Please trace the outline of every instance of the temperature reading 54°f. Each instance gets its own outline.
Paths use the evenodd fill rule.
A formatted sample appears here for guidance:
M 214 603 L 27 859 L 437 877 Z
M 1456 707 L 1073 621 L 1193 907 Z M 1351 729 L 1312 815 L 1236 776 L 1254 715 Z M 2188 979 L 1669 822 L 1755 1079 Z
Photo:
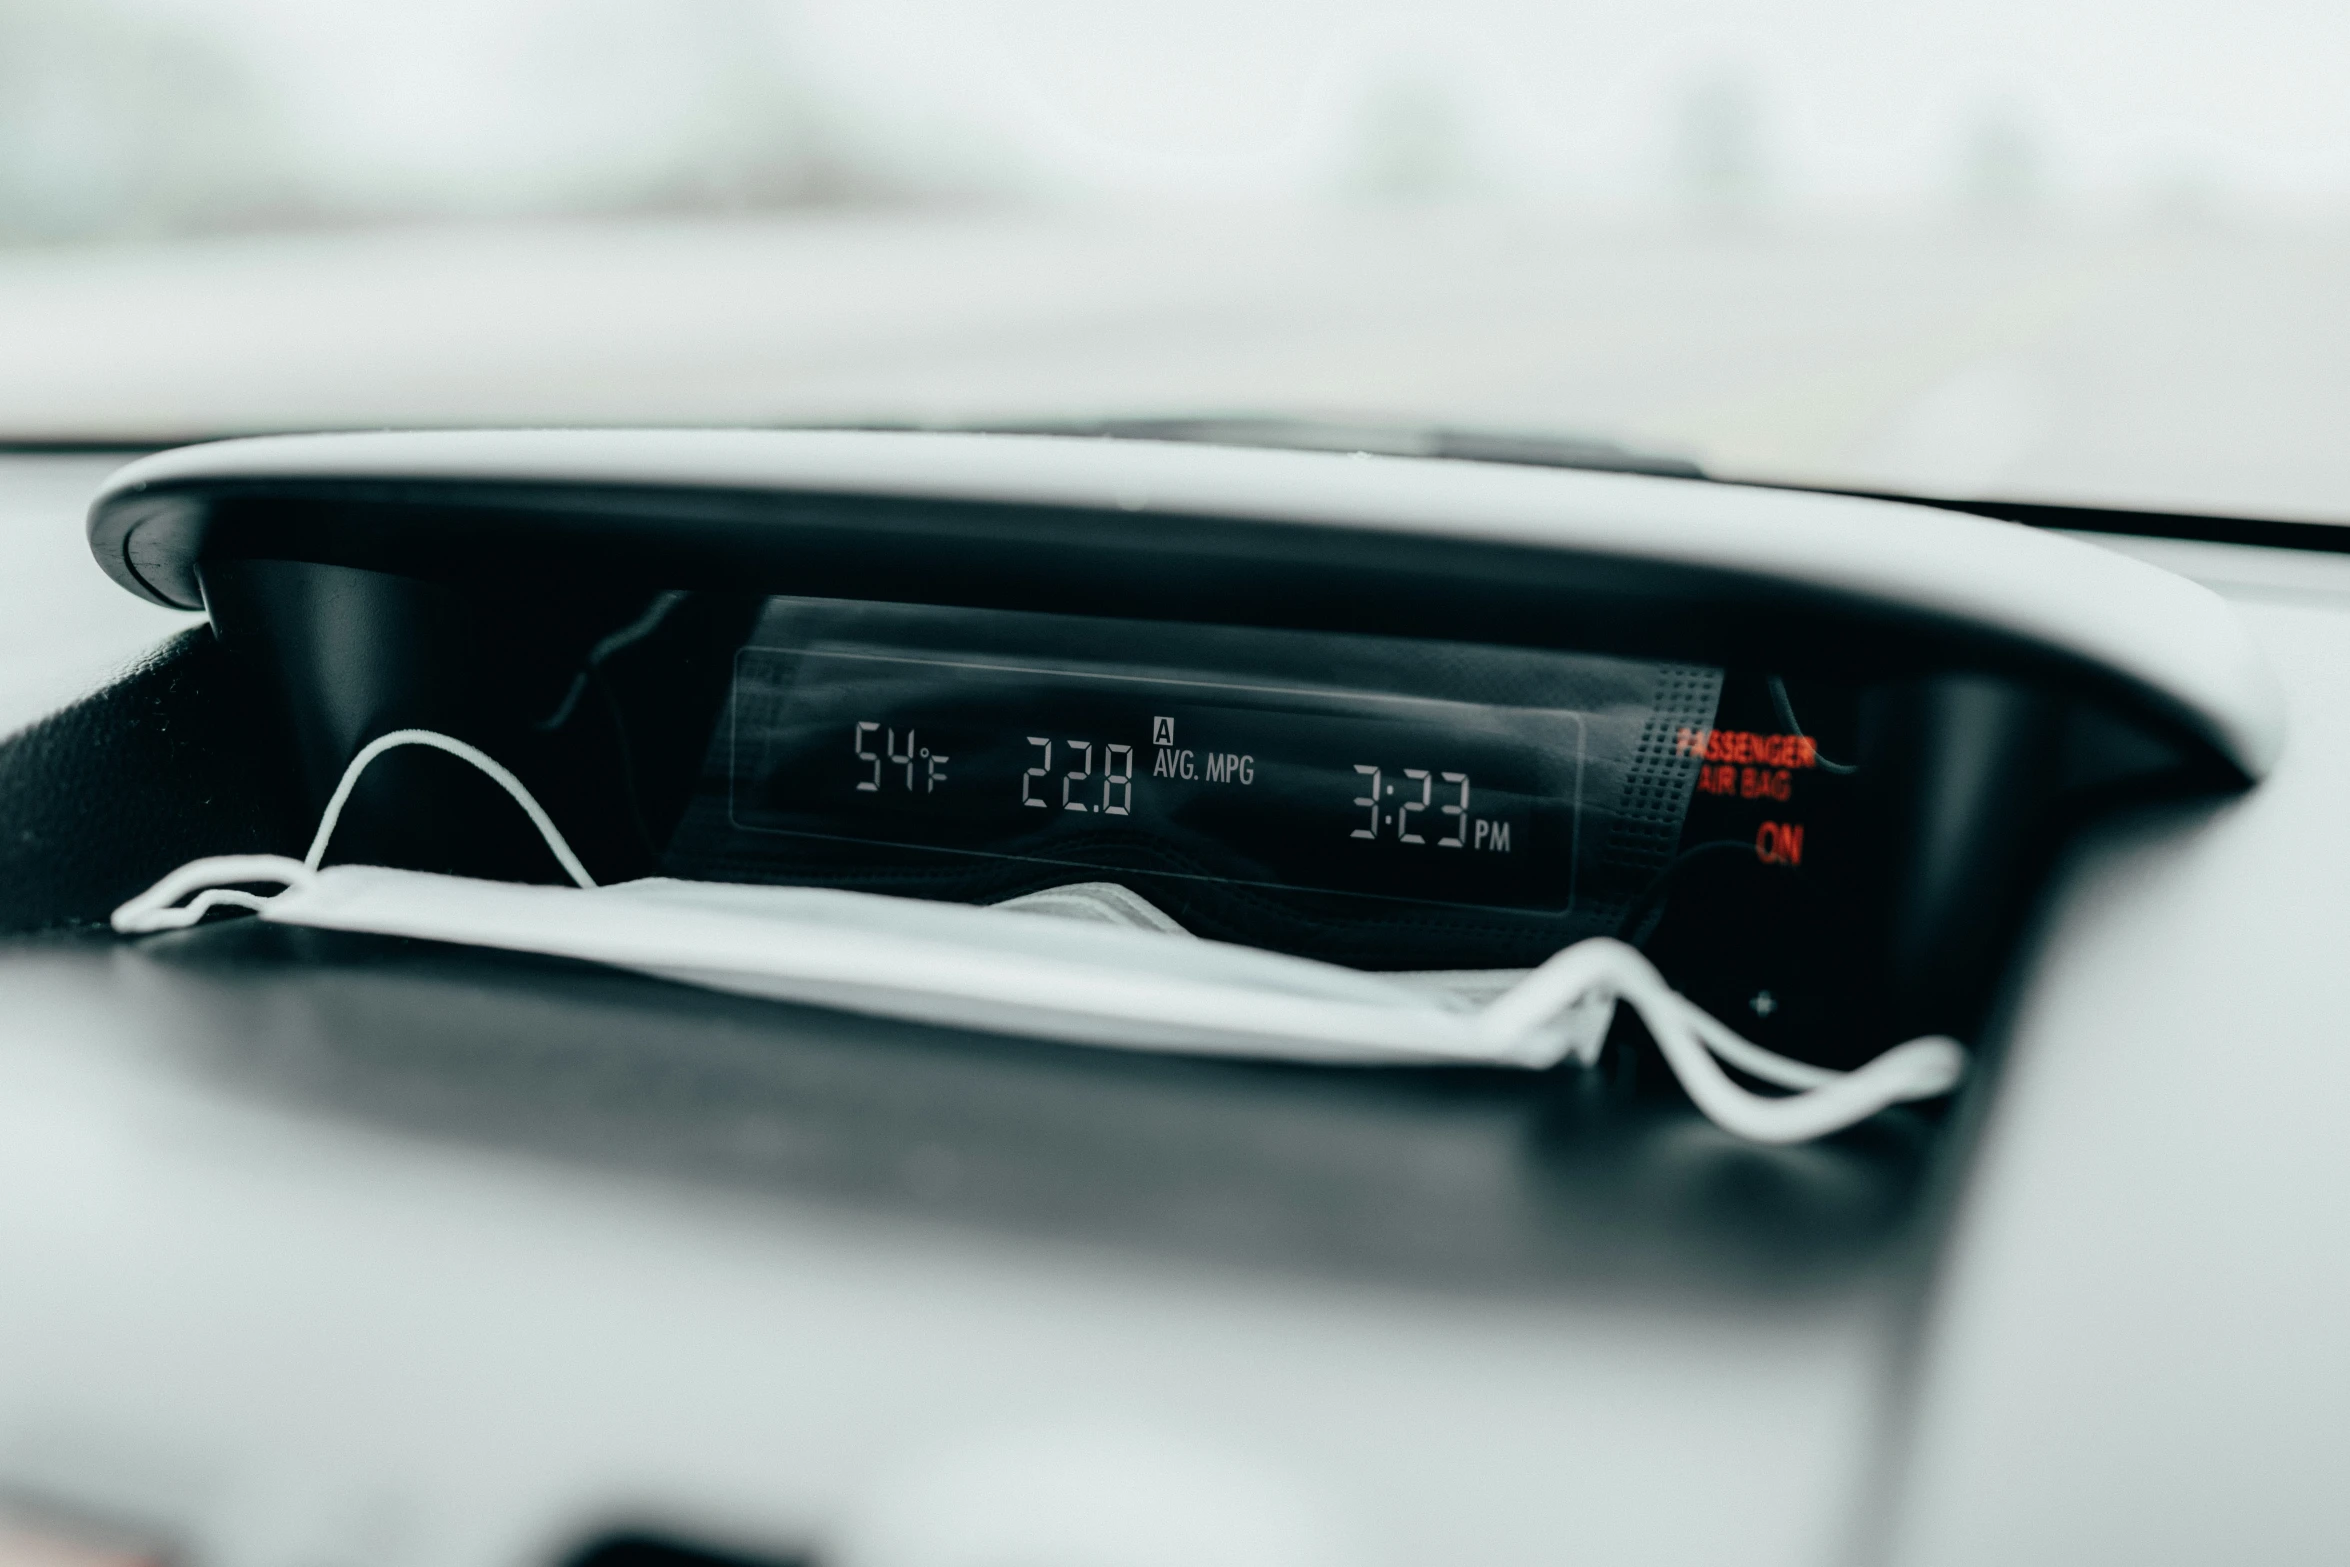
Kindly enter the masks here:
M 1355 774 L 1368 780 L 1367 793 L 1355 797 L 1352 803 L 1368 812 L 1363 824 L 1352 829 L 1351 838 L 1375 841 L 1385 835 L 1402 844 L 1508 853 L 1511 849 L 1511 823 L 1470 816 L 1472 782 L 1468 773 L 1411 768 L 1402 770 L 1403 785 L 1386 780 L 1382 768 L 1368 764 L 1354 764 Z
M 951 759 L 919 745 L 917 728 L 906 728 L 901 749 L 898 729 L 873 721 L 857 721 L 853 726 L 852 747 L 856 760 L 871 769 L 854 784 L 855 792 L 883 793 L 885 782 L 906 792 L 917 792 L 917 764 L 921 770 L 920 793 L 932 793 L 947 780 L 946 766 Z

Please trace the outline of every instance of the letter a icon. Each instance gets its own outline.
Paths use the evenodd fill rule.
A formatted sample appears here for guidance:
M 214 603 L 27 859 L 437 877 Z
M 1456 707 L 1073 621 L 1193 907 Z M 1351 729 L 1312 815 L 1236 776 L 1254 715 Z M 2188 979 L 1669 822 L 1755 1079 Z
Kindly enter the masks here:
M 1153 738 L 1152 743 L 1156 746 L 1172 746 L 1174 742 L 1174 719 L 1170 716 L 1153 716 Z

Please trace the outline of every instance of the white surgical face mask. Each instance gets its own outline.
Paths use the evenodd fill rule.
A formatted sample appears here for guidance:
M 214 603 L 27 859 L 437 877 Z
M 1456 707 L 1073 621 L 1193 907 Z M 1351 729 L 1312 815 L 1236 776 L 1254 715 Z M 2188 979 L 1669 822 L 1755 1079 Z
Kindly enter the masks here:
M 1944 1095 L 1964 1076 L 1966 1051 L 1945 1036 L 1912 1039 L 1850 1073 L 1789 1060 L 1752 1044 L 1674 991 L 1636 949 L 1608 938 L 1579 941 L 1532 970 L 1471 974 L 1385 975 L 1189 936 L 1141 897 L 1118 885 L 1092 882 L 981 908 L 833 889 L 649 879 L 598 887 L 535 799 L 512 773 L 475 747 L 432 731 L 402 730 L 375 739 L 351 760 L 305 857 L 223 856 L 189 862 L 113 913 L 113 928 L 128 935 L 188 926 L 218 906 L 250 908 L 270 922 L 427 939 L 590 960 L 722 990 L 960 1027 L 1104 1046 L 1352 1065 L 1443 1063 L 1531 1068 L 1596 1063 L 1619 1000 L 1635 1010 L 1692 1100 L 1721 1127 L 1758 1142 L 1800 1142 L 1844 1128 L 1892 1104 Z M 362 865 L 320 866 L 356 780 L 375 758 L 400 745 L 429 745 L 474 764 L 516 799 L 576 886 L 525 885 Z M 1759 1095 L 1728 1077 L 1721 1063 L 1790 1093 Z M 263 883 L 284 889 L 266 896 L 241 889 Z

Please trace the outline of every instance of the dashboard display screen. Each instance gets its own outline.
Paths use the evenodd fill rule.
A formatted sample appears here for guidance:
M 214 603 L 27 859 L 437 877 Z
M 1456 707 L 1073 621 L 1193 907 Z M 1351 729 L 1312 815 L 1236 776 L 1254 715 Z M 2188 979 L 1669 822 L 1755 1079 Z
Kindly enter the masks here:
M 1098 872 L 1134 868 L 1248 884 L 1430 902 L 1563 912 L 1574 907 L 1585 729 L 1582 714 L 1370 693 L 874 651 L 753 647 L 738 653 L 733 694 L 730 814 L 737 829 L 1038 862 Z
M 1703 762 L 1674 738 L 1714 723 L 1721 671 L 1576 653 L 1336 633 L 777 597 L 729 652 L 724 696 L 693 793 L 660 859 L 666 874 L 718 880 L 798 882 L 984 903 L 1079 882 L 1116 881 L 1195 933 L 1372 967 L 1451 968 L 1534 961 L 1583 934 L 1618 934 L 1675 855 Z

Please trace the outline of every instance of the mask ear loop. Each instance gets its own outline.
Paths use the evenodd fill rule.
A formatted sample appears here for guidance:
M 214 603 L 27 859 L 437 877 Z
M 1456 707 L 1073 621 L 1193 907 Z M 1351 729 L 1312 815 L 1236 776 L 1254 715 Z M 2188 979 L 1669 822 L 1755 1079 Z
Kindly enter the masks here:
M 437 749 L 466 761 L 499 785 L 525 813 L 565 873 L 582 889 L 597 885 L 548 815 L 515 774 L 477 747 L 432 730 L 406 729 L 389 732 L 368 743 L 349 761 L 324 811 L 304 859 L 273 855 L 214 856 L 188 862 L 115 910 L 109 923 L 120 934 L 143 934 L 192 926 L 214 908 L 226 906 L 261 911 L 271 898 L 241 890 L 246 885 L 271 882 L 289 890 L 312 886 L 342 814 L 361 775 L 376 759 L 394 749 L 412 744 Z M 198 894 L 183 906 L 178 901 L 192 892 Z
M 274 883 L 287 888 L 306 887 L 315 880 L 315 872 L 303 862 L 279 855 L 235 855 L 200 858 L 178 867 L 147 890 L 118 907 L 111 916 L 112 929 L 123 934 L 143 934 L 192 926 L 214 907 L 229 906 L 260 911 L 270 899 L 240 890 L 243 884 Z M 185 906 L 173 906 L 193 891 L 199 894 Z
M 1534 1066 L 1555 1058 L 1544 1047 L 1548 1023 L 1599 993 L 1631 1004 L 1681 1084 L 1708 1117 L 1737 1135 L 1765 1143 L 1801 1142 L 1842 1129 L 1897 1103 L 1941 1096 L 1957 1086 L 1969 1064 L 1966 1050 L 1947 1036 L 1923 1036 L 1894 1047 L 1858 1069 L 1840 1072 L 1795 1061 L 1755 1045 L 1675 991 L 1637 949 L 1608 938 L 1592 938 L 1562 951 L 1480 1012 L 1476 1028 L 1489 1050 Z M 1783 1098 L 1756 1094 L 1727 1076 L 1720 1062 L 1793 1092 Z M 1583 1066 L 1595 1065 L 1603 1039 L 1595 1035 L 1573 1053 Z
M 566 874 L 579 888 L 594 889 L 597 885 L 541 805 L 513 773 L 479 748 L 436 731 L 406 728 L 385 733 L 362 748 L 348 764 L 325 809 L 302 864 L 316 872 L 359 777 L 380 755 L 403 746 L 416 745 L 437 749 L 466 761 L 496 782 L 525 813 Z

